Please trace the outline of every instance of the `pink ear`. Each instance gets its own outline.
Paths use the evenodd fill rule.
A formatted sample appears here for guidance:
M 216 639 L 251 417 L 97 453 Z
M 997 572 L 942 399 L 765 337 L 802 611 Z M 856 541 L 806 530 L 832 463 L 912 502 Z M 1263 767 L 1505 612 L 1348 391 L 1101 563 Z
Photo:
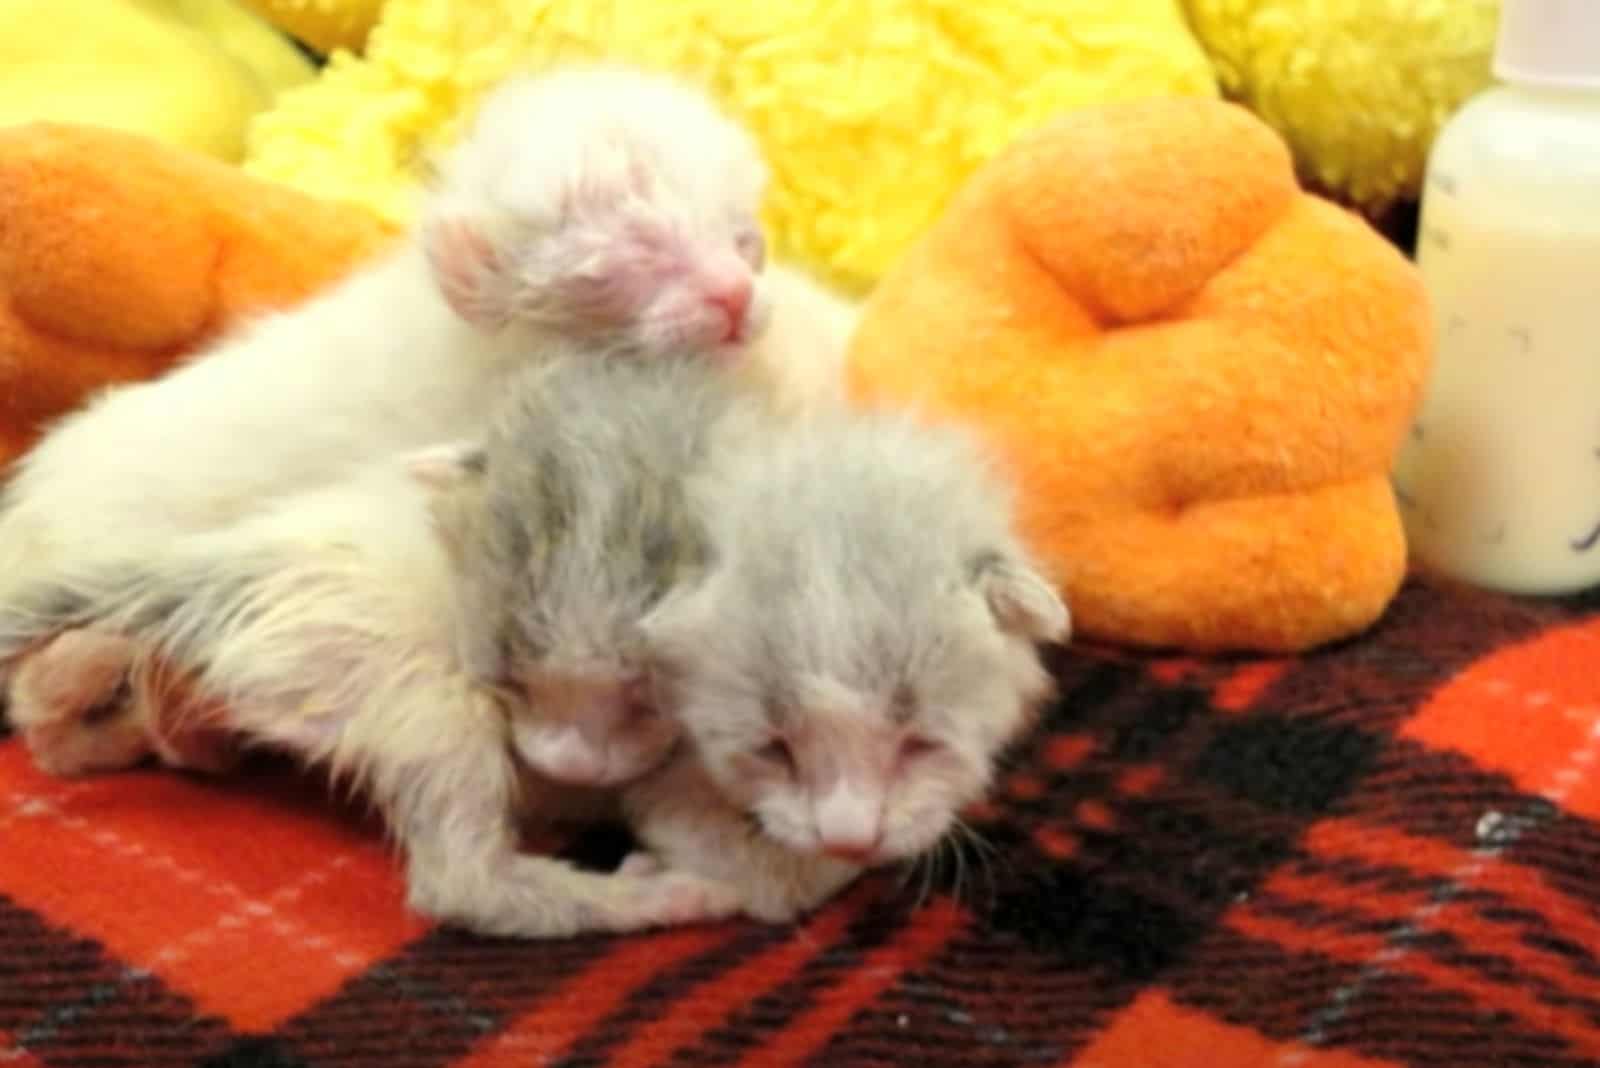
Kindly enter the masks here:
M 503 264 L 495 248 L 479 227 L 459 216 L 443 216 L 427 223 L 424 239 L 425 251 L 437 285 L 452 310 L 471 325 L 484 330 L 493 330 L 503 325 L 507 317 L 507 310 L 497 296 Z
M 476 441 L 462 440 L 421 447 L 405 455 L 404 462 L 408 473 L 426 488 L 434 490 L 451 489 L 475 477 L 482 476 L 487 467 L 484 447 Z

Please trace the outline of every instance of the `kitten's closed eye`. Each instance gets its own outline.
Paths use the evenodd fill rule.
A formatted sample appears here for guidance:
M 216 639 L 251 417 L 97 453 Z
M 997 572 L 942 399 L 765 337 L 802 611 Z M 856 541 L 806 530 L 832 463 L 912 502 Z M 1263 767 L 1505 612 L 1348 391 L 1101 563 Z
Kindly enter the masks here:
M 798 767 L 794 753 L 788 742 L 781 738 L 774 738 L 756 750 L 755 755 L 763 762 L 780 769 L 786 774 L 792 776 L 797 773 Z
M 758 228 L 752 226 L 739 231 L 735 238 L 735 247 L 740 256 L 756 271 L 760 272 L 765 266 L 766 254 L 766 244 L 764 236 Z

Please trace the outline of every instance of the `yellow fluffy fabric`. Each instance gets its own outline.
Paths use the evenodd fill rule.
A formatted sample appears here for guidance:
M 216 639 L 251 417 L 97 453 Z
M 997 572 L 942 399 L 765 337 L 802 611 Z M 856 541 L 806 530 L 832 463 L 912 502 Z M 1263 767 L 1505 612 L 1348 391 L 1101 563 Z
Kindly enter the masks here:
M 1215 81 L 1204 53 L 1185 26 L 1178 0 L 1017 0 L 1005 4 L 947 0 L 793 0 L 765 5 L 727 0 L 388 0 L 360 58 L 338 53 L 315 84 L 289 94 L 254 124 L 247 170 L 328 197 L 357 201 L 398 223 L 412 212 L 419 158 L 453 133 L 457 117 L 487 85 L 512 71 L 569 59 L 603 58 L 688 74 L 706 82 L 756 133 L 775 171 L 766 220 L 779 252 L 819 269 L 849 289 L 870 285 L 930 223 L 969 173 L 1021 133 L 1059 110 L 1093 101 L 1174 93 L 1216 95 Z
M 1465 99 L 1488 84 L 1499 0 L 1186 0 L 1192 25 L 1213 59 L 1224 91 L 1251 107 L 1289 141 L 1307 182 L 1373 213 L 1380 212 L 1396 200 L 1416 198 L 1435 131 Z
M 242 157 L 248 121 L 285 88 L 312 80 L 314 68 L 288 39 L 235 0 L 0 0 L 0 126 L 43 120 L 97 125 L 142 134 L 235 163 Z
M 326 54 L 338 49 L 360 51 L 379 14 L 385 0 L 246 0 L 261 16 L 317 51 Z

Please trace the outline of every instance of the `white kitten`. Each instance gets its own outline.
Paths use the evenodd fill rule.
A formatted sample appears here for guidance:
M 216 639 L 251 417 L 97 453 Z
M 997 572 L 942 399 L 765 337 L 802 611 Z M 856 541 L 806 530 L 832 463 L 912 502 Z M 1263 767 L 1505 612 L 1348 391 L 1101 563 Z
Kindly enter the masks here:
M 72 596 L 90 594 L 103 625 L 134 636 L 133 715 L 147 728 L 124 744 L 167 743 L 169 760 L 188 763 L 196 732 L 224 732 L 240 746 L 281 750 L 362 792 L 383 816 L 405 860 L 409 900 L 422 913 L 487 934 L 548 938 L 590 930 L 622 931 L 729 916 L 739 906 L 736 893 L 689 873 L 655 872 L 610 876 L 519 853 L 519 822 L 605 815 L 609 799 L 534 775 L 544 764 L 587 781 L 639 775 L 661 760 L 678 737 L 672 721 L 619 703 L 561 701 L 552 688 L 500 694 L 465 671 L 458 656 L 454 570 L 431 513 L 439 452 L 433 451 L 366 466 L 341 482 L 278 500 L 257 515 L 221 531 L 189 535 L 140 568 L 71 584 Z M 32 685 L 37 661 L 81 686 L 106 684 L 96 673 L 96 650 L 57 642 L 19 675 L 18 686 Z M 565 734 L 593 740 L 607 763 L 548 742 Z M 185 713 L 222 710 L 203 724 L 184 722 Z M 176 676 L 184 685 L 176 694 L 163 683 Z
M 488 97 L 466 137 L 446 159 L 417 231 L 386 256 L 315 299 L 253 323 L 158 381 L 109 390 L 58 424 L 14 470 L 0 513 L 0 608 L 25 600 L 30 585 L 117 560 L 139 562 L 179 534 L 226 527 L 271 497 L 332 481 L 353 464 L 481 431 L 484 415 L 513 372 L 559 338 L 581 337 L 646 354 L 691 345 L 732 354 L 758 333 L 767 313 L 758 278 L 764 254 L 754 216 L 765 173 L 752 141 L 700 94 L 662 77 L 615 70 L 577 70 L 509 83 Z M 84 710 L 12 694 L 11 716 L 28 739 L 58 737 Z M 0 648 L 0 673 L 21 651 Z M 97 757 L 75 770 L 117 765 Z M 70 766 L 65 751 L 47 761 Z

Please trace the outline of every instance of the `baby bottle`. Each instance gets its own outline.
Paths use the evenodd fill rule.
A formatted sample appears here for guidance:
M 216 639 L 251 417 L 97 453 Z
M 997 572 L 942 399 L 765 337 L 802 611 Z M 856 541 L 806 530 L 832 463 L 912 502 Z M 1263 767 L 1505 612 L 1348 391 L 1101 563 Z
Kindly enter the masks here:
M 1441 130 L 1432 149 L 1422 200 L 1417 259 L 1432 302 L 1438 331 L 1433 370 L 1415 423 L 1398 457 L 1394 483 L 1413 556 L 1424 567 L 1490 588 L 1528 594 L 1568 592 L 1600 583 L 1600 0 L 1504 0 L 1493 69 L 1499 83 L 1469 101 Z

